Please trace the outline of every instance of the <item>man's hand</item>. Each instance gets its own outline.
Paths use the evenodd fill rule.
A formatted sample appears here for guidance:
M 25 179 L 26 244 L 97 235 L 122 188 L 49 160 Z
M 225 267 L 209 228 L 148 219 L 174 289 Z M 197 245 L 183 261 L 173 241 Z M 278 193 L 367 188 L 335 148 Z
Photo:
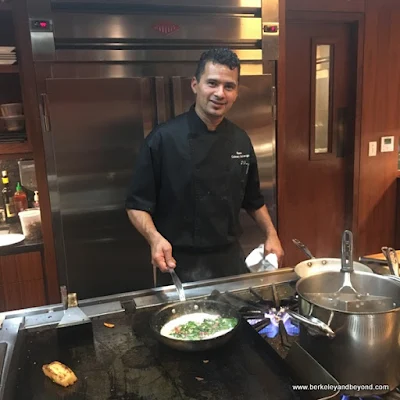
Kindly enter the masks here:
M 278 266 L 279 268 L 282 264 L 283 257 L 284 255 L 284 251 L 282 247 L 279 239 L 277 235 L 273 234 L 269 235 L 264 245 L 264 258 L 267 254 L 272 253 L 273 253 L 277 256 L 278 262 Z
M 151 244 L 151 248 L 152 264 L 160 269 L 161 272 L 168 272 L 169 269 L 176 267 L 176 262 L 172 255 L 172 246 L 163 236 L 159 235 Z

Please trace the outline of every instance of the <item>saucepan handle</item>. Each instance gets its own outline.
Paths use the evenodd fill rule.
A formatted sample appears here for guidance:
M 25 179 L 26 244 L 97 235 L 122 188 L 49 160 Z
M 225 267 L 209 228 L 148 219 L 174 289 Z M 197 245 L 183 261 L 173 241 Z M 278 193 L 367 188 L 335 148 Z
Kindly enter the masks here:
M 353 235 L 351 231 L 347 230 L 345 230 L 342 237 L 342 265 L 341 272 L 350 272 L 350 273 L 354 271 L 353 262 Z
M 311 252 L 308 248 L 307 246 L 306 246 L 301 242 L 297 239 L 292 239 L 292 242 L 301 250 L 311 259 L 313 259 L 315 258 Z
M 306 317 L 290 310 L 286 310 L 289 315 L 289 316 L 303 324 L 309 327 L 312 326 L 313 328 L 317 328 L 322 334 L 331 338 L 333 338 L 336 336 L 332 329 L 326 324 L 320 320 L 314 317 Z

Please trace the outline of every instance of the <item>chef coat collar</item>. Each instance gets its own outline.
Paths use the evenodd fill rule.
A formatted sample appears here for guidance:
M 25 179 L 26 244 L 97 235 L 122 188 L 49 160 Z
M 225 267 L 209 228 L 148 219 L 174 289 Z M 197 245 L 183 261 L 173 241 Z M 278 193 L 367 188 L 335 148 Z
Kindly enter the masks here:
M 195 131 L 191 133 L 208 133 L 215 134 L 213 133 L 221 134 L 226 132 L 228 127 L 227 126 L 227 122 L 225 118 L 221 121 L 221 122 L 217 127 L 215 131 L 210 131 L 207 126 L 204 122 L 198 115 L 195 110 L 195 104 L 194 104 L 190 107 L 189 114 L 189 119 L 192 130 L 194 130 Z

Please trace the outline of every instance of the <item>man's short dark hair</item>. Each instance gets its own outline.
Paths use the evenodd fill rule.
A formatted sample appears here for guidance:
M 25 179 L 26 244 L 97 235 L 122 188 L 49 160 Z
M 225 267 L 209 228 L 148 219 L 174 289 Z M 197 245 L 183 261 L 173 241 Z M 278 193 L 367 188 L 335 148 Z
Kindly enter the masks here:
M 201 56 L 199 61 L 197 67 L 195 75 L 197 81 L 199 81 L 203 73 L 204 73 L 205 67 L 208 62 L 212 62 L 215 64 L 219 64 L 227 66 L 233 71 L 236 67 L 238 70 L 238 78 L 240 75 L 240 61 L 238 57 L 234 52 L 227 48 L 215 48 L 204 52 Z

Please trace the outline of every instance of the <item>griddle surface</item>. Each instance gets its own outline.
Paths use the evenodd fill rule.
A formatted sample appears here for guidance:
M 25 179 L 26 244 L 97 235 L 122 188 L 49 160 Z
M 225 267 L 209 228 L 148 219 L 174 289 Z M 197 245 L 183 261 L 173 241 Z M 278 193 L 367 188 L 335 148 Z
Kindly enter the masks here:
M 244 323 L 229 343 L 218 349 L 205 353 L 185 353 L 171 349 L 160 343 L 152 336 L 148 321 L 155 309 L 138 312 L 133 315 L 125 315 L 93 322 L 94 339 L 92 343 L 68 347 L 58 342 L 56 329 L 40 332 L 26 333 L 25 344 L 17 373 L 15 400 L 151 400 L 269 400 L 286 400 L 298 398 L 291 388 L 291 383 L 285 371 L 267 350 L 268 346 L 257 333 Z M 57 360 L 64 363 L 74 371 L 79 381 L 67 388 L 60 387 L 43 375 L 42 365 Z M 112 329 L 104 327 L 103 322 L 110 322 L 116 325 Z

